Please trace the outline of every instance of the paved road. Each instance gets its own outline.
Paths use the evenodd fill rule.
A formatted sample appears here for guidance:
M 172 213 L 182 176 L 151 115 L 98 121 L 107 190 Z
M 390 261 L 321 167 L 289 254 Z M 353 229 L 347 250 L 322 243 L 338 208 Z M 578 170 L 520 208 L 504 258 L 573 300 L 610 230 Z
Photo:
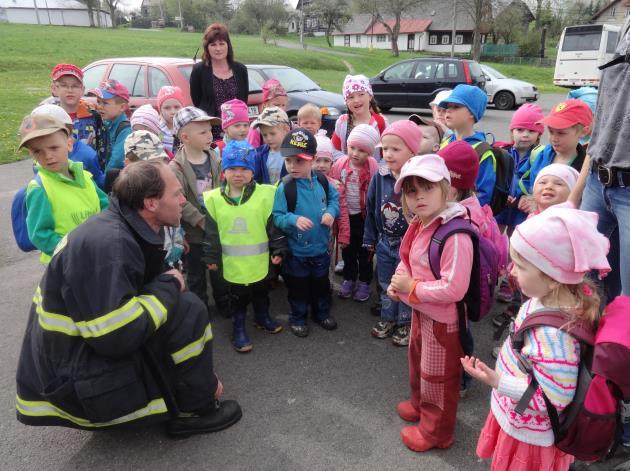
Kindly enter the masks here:
M 307 339 L 298 339 L 286 331 L 272 337 L 252 329 L 254 351 L 246 355 L 236 353 L 229 345 L 230 322 L 220 317 L 214 323 L 216 368 L 225 385 L 226 397 L 239 399 L 245 415 L 237 425 L 223 432 L 180 440 L 169 440 L 159 427 L 144 430 L 94 433 L 68 429 L 24 427 L 14 419 L 15 370 L 30 301 L 43 270 L 34 254 L 22 254 L 15 246 L 9 229 L 9 208 L 13 192 L 30 177 L 29 161 L 1 166 L 0 177 L 0 267 L 3 340 L 0 344 L 0 470 L 100 470 L 123 469 L 169 470 L 176 469 L 274 470 L 418 470 L 488 470 L 490 465 L 479 461 L 474 453 L 478 432 L 489 409 L 489 389 L 474 383 L 468 397 L 460 403 L 455 444 L 450 450 L 417 454 L 407 450 L 400 442 L 399 431 L 404 424 L 395 414 L 395 404 L 408 395 L 406 351 L 386 341 L 372 339 L 368 333 L 376 319 L 370 315 L 367 304 L 336 300 L 333 310 L 341 325 L 337 331 L 327 332 L 315 327 Z M 473 326 L 478 355 L 490 362 L 492 330 L 488 321 Z M 271 293 L 274 314 L 286 324 L 288 308 L 285 289 L 281 287 Z M 509 113 L 490 111 L 481 128 L 494 132 L 509 119 Z M 593 470 L 612 469 L 608 464 L 589 468 Z M 405 114 L 391 114 L 391 118 L 403 118 Z
M 315 46 L 306 43 L 301 45 L 299 42 L 288 41 L 279 39 L 269 41 L 279 47 L 291 49 L 303 49 L 308 50 L 345 57 L 360 57 L 360 55 L 355 53 L 339 51 L 331 48 L 327 48 Z

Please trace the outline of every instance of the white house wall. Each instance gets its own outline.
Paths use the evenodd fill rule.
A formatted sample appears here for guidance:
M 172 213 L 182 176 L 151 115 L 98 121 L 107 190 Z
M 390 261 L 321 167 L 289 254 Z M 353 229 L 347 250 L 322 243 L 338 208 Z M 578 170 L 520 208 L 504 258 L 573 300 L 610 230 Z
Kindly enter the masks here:
M 389 50 L 391 49 L 391 41 L 377 42 L 375 36 L 361 34 L 357 42 L 357 35 L 350 34 L 350 48 L 371 48 Z M 414 51 L 425 51 L 439 53 L 451 53 L 451 45 L 440 45 L 442 44 L 432 45 L 429 44 L 429 33 L 416 33 L 414 41 Z M 398 47 L 400 51 L 407 51 L 408 33 L 402 33 L 398 39 Z M 334 46 L 344 47 L 344 35 L 333 35 L 333 42 Z M 469 53 L 471 50 L 471 45 L 455 45 L 455 52 L 460 53 Z
M 89 18 L 87 10 L 47 10 L 43 8 L 38 8 L 39 18 L 39 24 L 65 25 L 68 26 L 90 26 Z M 6 18 L 9 23 L 34 24 L 38 24 L 37 16 L 35 9 L 19 8 L 6 8 Z M 102 24 L 106 24 L 111 27 L 111 21 L 108 14 L 101 12 L 101 18 Z M 97 25 L 96 14 L 94 20 Z

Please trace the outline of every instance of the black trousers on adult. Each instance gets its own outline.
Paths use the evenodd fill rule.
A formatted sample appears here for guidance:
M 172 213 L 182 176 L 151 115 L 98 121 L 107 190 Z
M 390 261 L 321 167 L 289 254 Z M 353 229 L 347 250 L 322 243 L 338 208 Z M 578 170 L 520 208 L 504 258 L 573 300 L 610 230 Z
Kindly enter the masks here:
M 202 260 L 203 252 L 202 244 L 191 243 L 189 252 L 185 256 L 186 280 L 189 290 L 194 293 L 207 305 L 209 304 L 207 278 L 207 268 Z M 229 291 L 228 284 L 223 277 L 222 270 L 210 271 L 210 282 L 212 286 L 213 298 L 217 309 L 222 310 L 228 308 L 229 300 Z
M 342 256 L 344 263 L 343 276 L 344 280 L 359 281 L 369 283 L 372 281 L 373 273 L 373 269 L 369 259 L 369 254 L 367 249 L 363 247 L 364 218 L 361 213 L 349 216 L 350 230 L 350 242 L 348 246 L 342 250 Z

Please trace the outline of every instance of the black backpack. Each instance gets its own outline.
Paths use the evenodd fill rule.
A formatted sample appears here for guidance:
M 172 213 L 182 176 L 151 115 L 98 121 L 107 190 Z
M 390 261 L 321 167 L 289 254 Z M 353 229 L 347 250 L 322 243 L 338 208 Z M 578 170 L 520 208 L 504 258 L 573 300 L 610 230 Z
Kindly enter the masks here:
M 294 178 L 290 175 L 285 175 L 281 180 L 284 185 L 284 192 L 287 203 L 287 212 L 293 213 L 295 210 L 297 202 L 297 185 Z M 328 180 L 326 176 L 319 172 L 315 172 L 317 179 L 320 184 L 324 189 L 325 196 L 327 202 L 329 188 L 329 184 Z
M 97 153 L 99 163 L 102 169 L 104 170 L 111 155 L 112 145 L 109 138 L 109 134 L 99 113 L 95 111 L 91 111 L 95 121 L 95 137 L 93 146 Z M 117 128 L 116 128 L 114 141 L 116 140 L 121 132 L 131 126 L 130 121 L 126 120 L 119 123 Z
M 492 152 L 496 177 L 495 187 L 490 200 L 489 204 L 495 216 L 507 207 L 507 200 L 509 196 L 514 174 L 514 161 L 510 155 L 503 149 L 498 147 L 492 146 L 485 141 L 473 146 L 478 155 L 480 162 L 483 155 L 490 151 Z

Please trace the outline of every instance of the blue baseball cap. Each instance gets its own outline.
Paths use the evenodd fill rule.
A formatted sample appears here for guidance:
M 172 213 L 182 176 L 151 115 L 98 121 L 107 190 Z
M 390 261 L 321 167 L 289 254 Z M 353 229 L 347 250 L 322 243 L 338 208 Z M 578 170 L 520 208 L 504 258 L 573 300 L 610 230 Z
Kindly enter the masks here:
M 458 104 L 466 107 L 473 116 L 476 122 L 480 121 L 486 111 L 487 101 L 486 93 L 478 87 L 464 84 L 458 84 L 453 90 L 448 98 L 440 102 L 438 106 L 442 108 L 447 108 L 449 103 Z
M 222 169 L 225 170 L 230 168 L 239 167 L 247 168 L 253 172 L 255 171 L 255 157 L 256 157 L 254 148 L 245 140 L 230 140 L 226 145 L 222 153 Z

